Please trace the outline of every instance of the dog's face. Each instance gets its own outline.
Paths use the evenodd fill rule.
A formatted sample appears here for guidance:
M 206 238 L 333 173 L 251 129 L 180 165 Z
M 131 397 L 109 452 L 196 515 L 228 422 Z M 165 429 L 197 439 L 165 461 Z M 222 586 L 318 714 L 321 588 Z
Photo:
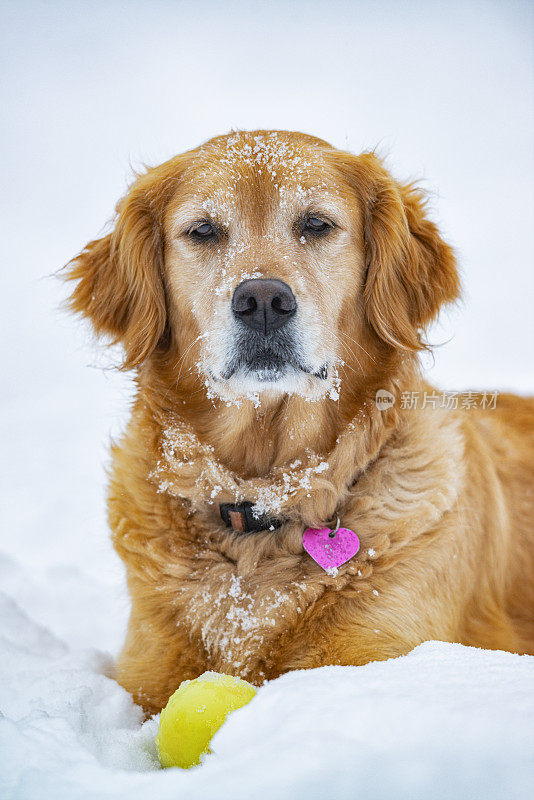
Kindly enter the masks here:
M 278 395 L 297 393 L 313 399 L 331 392 L 338 371 L 362 376 L 377 369 L 377 358 L 392 350 L 417 350 L 421 346 L 420 331 L 437 312 L 440 304 L 457 296 L 458 280 L 453 256 L 425 215 L 419 192 L 396 184 L 373 155 L 354 157 L 304 134 L 259 131 L 219 137 L 142 175 L 118 207 L 118 220 L 113 234 L 91 243 L 73 263 L 71 277 L 79 281 L 71 301 L 74 308 L 90 316 L 98 332 L 108 333 L 124 342 L 128 367 L 149 360 L 153 352 L 172 351 L 178 379 L 184 368 L 200 375 L 211 391 L 228 400 L 263 393 Z
M 358 205 L 347 201 L 340 178 L 325 158 L 322 145 L 284 133 L 273 132 L 268 134 L 232 135 L 205 147 L 192 156 L 165 216 L 165 274 L 176 328 L 188 314 L 194 318 L 199 344 L 199 368 L 213 390 L 225 398 L 266 391 L 277 393 L 297 392 L 311 397 L 323 394 L 331 385 L 340 353 L 338 332 L 343 304 L 357 293 L 364 271 L 362 228 Z

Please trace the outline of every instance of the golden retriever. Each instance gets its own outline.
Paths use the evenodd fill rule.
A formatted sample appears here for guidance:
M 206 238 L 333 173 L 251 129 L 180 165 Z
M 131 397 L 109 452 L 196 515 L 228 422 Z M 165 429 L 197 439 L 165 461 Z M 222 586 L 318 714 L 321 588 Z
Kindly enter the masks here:
M 421 378 L 418 353 L 427 346 L 423 333 L 442 305 L 458 298 L 459 280 L 454 254 L 427 215 L 421 190 L 395 181 L 373 153 L 355 156 L 308 135 L 282 131 L 238 132 L 220 136 L 139 176 L 119 204 L 113 232 L 89 244 L 68 266 L 68 277 L 76 283 L 69 305 L 90 319 L 96 332 L 124 345 L 124 368 L 136 371 L 137 394 L 127 432 L 114 448 L 108 510 L 114 545 L 124 561 L 132 606 L 126 641 L 117 664 L 117 679 L 149 713 L 160 710 L 179 683 L 208 669 L 239 675 L 258 685 L 289 670 L 332 664 L 355 665 L 399 655 L 430 638 L 522 653 L 534 653 L 534 401 L 508 395 L 438 393 Z M 337 568 L 321 567 L 303 547 L 304 530 L 327 527 L 336 538 L 336 520 L 359 536 L 360 550 Z

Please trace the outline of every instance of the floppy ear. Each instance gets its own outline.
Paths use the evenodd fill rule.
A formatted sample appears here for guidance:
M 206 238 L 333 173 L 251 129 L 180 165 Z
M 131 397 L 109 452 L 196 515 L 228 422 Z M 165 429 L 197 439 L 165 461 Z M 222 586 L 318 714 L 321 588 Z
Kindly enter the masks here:
M 71 309 L 90 319 L 97 334 L 110 336 L 113 342 L 121 342 L 125 350 L 123 369 L 132 368 L 142 363 L 164 339 L 167 322 L 165 291 L 163 280 L 163 246 L 162 217 L 172 183 L 161 179 L 157 170 L 152 170 L 137 178 L 124 199 L 118 203 L 116 224 L 112 233 L 88 244 L 80 254 L 67 265 L 67 279 L 78 282 L 68 302 Z
M 366 257 L 366 277 L 364 289 L 364 303 L 368 320 L 379 337 L 390 345 L 414 352 L 428 347 L 422 339 L 422 332 L 437 315 L 442 304 L 456 300 L 460 291 L 459 277 L 453 250 L 442 239 L 435 224 L 426 217 L 424 193 L 412 184 L 402 185 L 394 181 L 374 155 L 365 154 L 356 159 L 358 182 L 364 205 L 364 233 Z

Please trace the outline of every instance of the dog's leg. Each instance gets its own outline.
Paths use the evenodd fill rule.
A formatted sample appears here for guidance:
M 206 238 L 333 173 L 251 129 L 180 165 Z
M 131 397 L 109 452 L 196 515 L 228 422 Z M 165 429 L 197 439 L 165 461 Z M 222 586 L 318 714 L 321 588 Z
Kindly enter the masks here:
M 143 615 L 138 607 L 134 606 L 131 612 L 126 640 L 117 662 L 115 674 L 116 679 L 133 697 L 136 703 L 142 706 L 149 715 L 159 712 L 165 705 L 168 699 L 183 680 L 197 677 L 204 669 L 195 657 L 191 644 L 184 632 L 178 629 L 175 623 L 156 618 L 153 605 L 150 614 Z

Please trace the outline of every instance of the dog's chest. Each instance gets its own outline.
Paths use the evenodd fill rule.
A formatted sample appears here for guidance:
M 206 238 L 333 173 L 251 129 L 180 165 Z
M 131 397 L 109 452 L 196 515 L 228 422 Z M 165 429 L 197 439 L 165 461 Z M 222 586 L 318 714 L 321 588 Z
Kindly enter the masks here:
M 292 628 L 301 627 L 304 613 L 311 599 L 318 595 L 318 587 L 314 588 L 303 581 L 275 579 L 261 581 L 255 576 L 239 576 L 232 568 L 206 570 L 203 579 L 188 586 L 181 592 L 180 605 L 180 624 L 186 626 L 190 637 L 197 642 L 212 669 L 233 674 L 259 682 L 268 677 L 273 658 L 280 659 L 280 641 Z

